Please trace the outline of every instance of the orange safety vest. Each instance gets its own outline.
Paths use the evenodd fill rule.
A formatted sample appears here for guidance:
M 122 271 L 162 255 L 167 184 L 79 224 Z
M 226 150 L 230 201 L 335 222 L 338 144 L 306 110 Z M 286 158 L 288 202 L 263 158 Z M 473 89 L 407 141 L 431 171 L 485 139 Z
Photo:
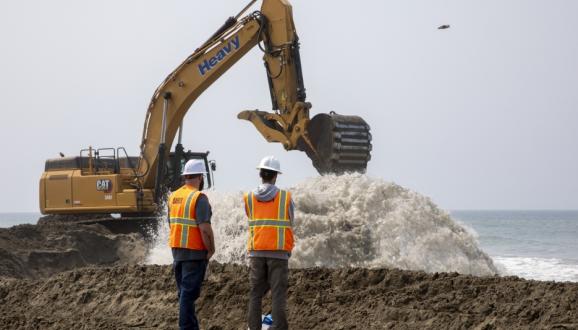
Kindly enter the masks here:
M 244 197 L 246 212 L 249 219 L 249 230 L 248 251 L 284 251 L 291 252 L 294 245 L 293 233 L 289 216 L 289 212 L 291 201 L 291 194 L 287 191 L 280 190 L 273 200 L 264 202 L 257 200 L 253 192 L 246 193 Z
M 196 220 L 196 204 L 198 199 L 202 193 L 194 188 L 185 185 L 170 195 L 168 203 L 169 203 L 170 219 L 169 218 L 170 225 L 169 246 L 172 248 L 184 248 L 194 250 L 207 250 L 202 239 L 201 233 Z

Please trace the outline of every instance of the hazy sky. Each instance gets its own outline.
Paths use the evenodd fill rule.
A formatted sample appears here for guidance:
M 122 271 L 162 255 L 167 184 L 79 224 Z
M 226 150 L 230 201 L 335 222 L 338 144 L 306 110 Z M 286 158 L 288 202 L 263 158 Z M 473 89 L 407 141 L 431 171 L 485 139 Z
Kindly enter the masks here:
M 300 37 L 305 82 L 313 113 L 333 111 L 362 116 L 372 127 L 374 149 L 367 174 L 392 181 L 428 196 L 444 209 L 578 209 L 578 2 L 574 0 L 396 1 L 369 1 L 293 0 L 295 20 Z M 204 41 L 230 16 L 235 14 L 248 2 L 239 0 L 203 1 L 124 1 L 22 0 L 0 2 L 0 89 L 3 101 L 0 125 L 2 159 L 0 166 L 4 187 L 0 202 L 0 212 L 38 210 L 38 181 L 47 158 L 77 154 L 81 148 L 125 146 L 133 155 L 138 153 L 146 109 L 154 90 L 179 63 Z M 280 144 L 267 144 L 250 123 L 236 119 L 237 112 L 248 109 L 270 110 L 269 93 L 259 50 L 253 50 L 209 89 L 191 108 L 185 120 L 184 145 L 193 150 L 209 150 L 218 164 L 217 189 L 229 191 L 252 188 L 258 179 L 254 167 L 263 155 L 273 154 L 280 158 L 285 172 L 278 184 L 288 187 L 317 174 L 303 152 L 285 152 Z M 436 30 L 440 24 L 451 24 L 450 30 Z

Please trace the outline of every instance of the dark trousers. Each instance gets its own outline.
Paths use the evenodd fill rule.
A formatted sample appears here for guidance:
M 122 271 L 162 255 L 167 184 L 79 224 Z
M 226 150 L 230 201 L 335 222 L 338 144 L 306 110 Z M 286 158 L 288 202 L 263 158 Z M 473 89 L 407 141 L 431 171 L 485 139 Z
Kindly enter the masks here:
M 199 324 L 195 314 L 195 301 L 200 295 L 202 282 L 204 278 L 207 265 L 207 260 L 199 260 L 197 261 L 174 261 L 173 265 L 175 277 L 177 285 L 179 301 L 179 326 L 181 330 L 199 330 Z
M 281 330 L 288 329 L 286 313 L 286 306 L 288 282 L 288 260 L 259 257 L 250 257 L 250 292 L 248 320 L 250 330 L 260 330 L 262 326 L 262 297 L 271 289 L 272 303 L 272 312 L 273 324 L 270 329 Z

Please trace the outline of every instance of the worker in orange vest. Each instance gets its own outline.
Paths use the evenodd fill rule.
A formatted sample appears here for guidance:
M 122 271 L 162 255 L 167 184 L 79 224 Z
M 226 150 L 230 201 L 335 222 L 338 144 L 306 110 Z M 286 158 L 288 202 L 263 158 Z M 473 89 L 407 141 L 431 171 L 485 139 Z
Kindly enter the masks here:
M 170 230 L 169 241 L 174 261 L 173 268 L 178 290 L 179 302 L 179 329 L 199 329 L 199 323 L 195 314 L 195 301 L 200 295 L 202 282 L 204 278 L 208 263 L 215 251 L 215 243 L 210 220 L 212 215 L 212 210 L 207 196 L 201 193 L 204 184 L 205 164 L 200 160 L 189 160 L 185 165 L 182 175 L 185 181 L 183 186 L 171 194 L 168 201 Z
M 263 158 L 258 167 L 262 183 L 253 191 L 244 194 L 245 209 L 248 219 L 248 254 L 250 262 L 250 292 L 248 316 L 248 323 L 251 330 L 261 329 L 262 325 L 261 305 L 263 296 L 271 289 L 272 298 L 272 312 L 273 324 L 270 329 L 288 329 L 286 314 L 286 306 L 288 283 L 288 262 L 293 246 L 293 217 L 294 208 L 291 193 L 285 190 L 281 190 L 275 186 L 277 175 L 281 173 L 280 163 L 274 156 L 268 156 Z

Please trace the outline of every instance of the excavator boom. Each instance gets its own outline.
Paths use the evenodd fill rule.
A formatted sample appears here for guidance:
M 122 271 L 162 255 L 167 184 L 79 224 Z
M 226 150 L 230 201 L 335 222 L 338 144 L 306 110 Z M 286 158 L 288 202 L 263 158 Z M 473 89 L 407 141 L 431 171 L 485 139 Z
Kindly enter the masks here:
M 163 158 L 171 145 L 186 113 L 196 99 L 216 80 L 258 43 L 260 26 L 257 17 L 252 15 L 240 21 L 229 20 L 225 30 L 214 37 L 198 49 L 173 71 L 157 89 L 152 98 L 146 115 L 141 145 L 141 154 L 138 169 L 140 177 L 142 187 L 153 187 L 157 181 L 159 158 Z
M 293 19 L 292 7 L 287 0 L 263 0 L 261 9 L 242 18 L 231 18 L 207 41 L 170 74 L 154 93 L 147 112 L 141 146 L 141 158 L 139 164 L 139 170 L 142 187 L 152 187 L 161 173 L 157 168 L 170 148 L 177 131 L 186 113 L 196 99 L 214 82 L 250 50 L 258 45 L 264 53 L 264 62 L 271 95 L 273 112 L 257 111 L 244 111 L 238 114 L 238 118 L 250 121 L 268 142 L 277 142 L 282 144 L 286 150 L 298 150 L 306 152 L 320 173 L 352 171 L 364 171 L 370 158 L 371 138 L 368 125 L 360 117 L 321 114 L 311 120 L 309 114 L 312 105 L 307 102 L 299 50 L 299 40 Z

